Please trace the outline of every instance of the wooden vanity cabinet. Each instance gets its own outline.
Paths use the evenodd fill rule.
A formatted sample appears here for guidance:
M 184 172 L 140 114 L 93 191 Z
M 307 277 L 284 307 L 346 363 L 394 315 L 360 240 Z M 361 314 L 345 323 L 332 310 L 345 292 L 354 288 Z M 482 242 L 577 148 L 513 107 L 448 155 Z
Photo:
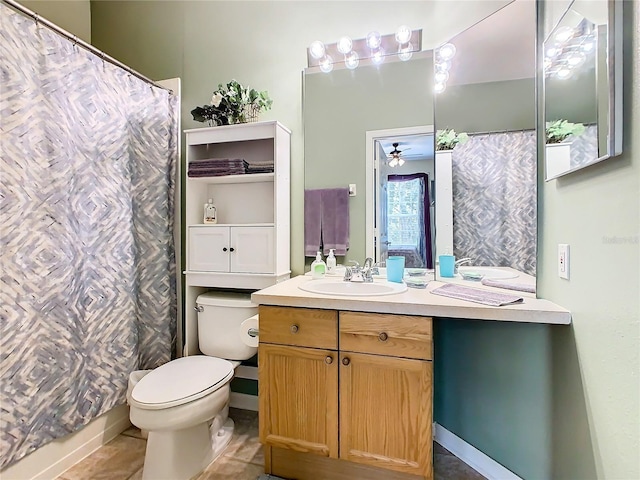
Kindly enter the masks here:
M 303 480 L 319 478 L 337 480 L 358 478 L 400 480 L 433 478 L 432 445 L 432 320 L 424 317 L 283 307 L 260 306 L 259 386 L 260 410 L 260 438 L 265 447 L 265 468 L 267 473 Z

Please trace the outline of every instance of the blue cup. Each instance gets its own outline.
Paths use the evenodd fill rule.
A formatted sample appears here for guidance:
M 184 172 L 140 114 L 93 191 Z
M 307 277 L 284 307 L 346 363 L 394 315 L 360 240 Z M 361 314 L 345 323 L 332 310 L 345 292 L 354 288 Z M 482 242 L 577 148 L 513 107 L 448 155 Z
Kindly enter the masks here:
M 439 262 L 440 276 L 450 278 L 454 277 L 455 255 L 439 255 Z
M 391 282 L 402 283 L 404 275 L 405 256 L 389 256 L 386 261 L 386 266 L 387 280 Z

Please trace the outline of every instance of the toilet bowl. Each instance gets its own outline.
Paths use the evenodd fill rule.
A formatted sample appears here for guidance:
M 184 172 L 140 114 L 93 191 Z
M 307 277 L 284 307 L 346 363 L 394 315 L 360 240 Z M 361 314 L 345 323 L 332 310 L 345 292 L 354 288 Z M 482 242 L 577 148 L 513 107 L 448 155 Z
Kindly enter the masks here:
M 248 345 L 243 330 L 247 328 L 247 320 L 256 315 L 258 307 L 251 303 L 247 294 L 209 293 L 198 297 L 199 348 L 208 354 L 177 358 L 153 370 L 135 371 L 130 374 L 127 398 L 130 408 L 130 421 L 148 435 L 143 474 L 143 480 L 185 480 L 191 478 L 203 470 L 220 455 L 231 439 L 234 426 L 233 421 L 228 416 L 231 379 L 240 360 L 250 358 L 258 348 Z M 231 360 L 210 356 L 215 351 L 223 352 Z M 224 335 L 217 334 L 218 330 L 225 331 Z

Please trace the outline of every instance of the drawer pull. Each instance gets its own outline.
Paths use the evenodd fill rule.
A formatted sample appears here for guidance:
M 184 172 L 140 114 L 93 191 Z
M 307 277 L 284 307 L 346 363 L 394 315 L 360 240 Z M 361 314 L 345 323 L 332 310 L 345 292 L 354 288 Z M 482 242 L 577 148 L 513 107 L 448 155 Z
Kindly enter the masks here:
M 290 330 L 292 334 L 296 334 L 299 330 L 299 326 L 295 324 L 293 324 L 292 326 L 291 324 Z
M 342 360 L 342 364 L 346 366 L 348 366 L 350 363 L 350 359 L 348 357 L 344 357 Z
M 381 332 L 378 337 L 380 341 L 382 341 L 383 342 L 388 340 L 388 334 L 385 332 Z
M 329 365 L 332 364 L 333 360 L 334 359 L 330 356 L 327 356 L 325 359 L 325 363 Z

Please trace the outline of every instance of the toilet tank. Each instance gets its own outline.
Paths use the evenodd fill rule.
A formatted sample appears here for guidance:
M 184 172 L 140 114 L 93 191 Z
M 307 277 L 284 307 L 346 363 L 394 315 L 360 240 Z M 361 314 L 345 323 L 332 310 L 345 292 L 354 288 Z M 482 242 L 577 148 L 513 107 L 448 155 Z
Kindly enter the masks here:
M 198 339 L 200 351 L 204 354 L 230 360 L 245 360 L 251 358 L 257 351 L 257 347 L 246 345 L 246 323 L 244 327 L 241 323 L 258 313 L 258 305 L 251 303 L 250 293 L 222 292 L 208 292 L 198 296 L 196 302 L 198 309 Z

